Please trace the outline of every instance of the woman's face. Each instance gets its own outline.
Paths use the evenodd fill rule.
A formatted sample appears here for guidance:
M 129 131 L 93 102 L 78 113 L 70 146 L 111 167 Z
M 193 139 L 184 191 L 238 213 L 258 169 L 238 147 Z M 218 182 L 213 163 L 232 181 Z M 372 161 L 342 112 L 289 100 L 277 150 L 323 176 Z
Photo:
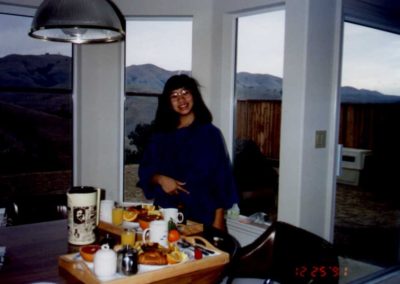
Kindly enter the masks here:
M 181 116 L 185 116 L 192 113 L 193 105 L 193 97 L 190 91 L 184 88 L 178 88 L 180 89 L 173 90 L 170 95 L 170 100 L 173 110 L 179 114 Z

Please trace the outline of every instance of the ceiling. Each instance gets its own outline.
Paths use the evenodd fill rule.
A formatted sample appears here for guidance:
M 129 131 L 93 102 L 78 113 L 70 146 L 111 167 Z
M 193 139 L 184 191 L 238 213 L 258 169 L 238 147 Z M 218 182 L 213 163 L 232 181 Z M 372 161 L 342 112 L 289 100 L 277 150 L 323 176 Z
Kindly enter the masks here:
M 400 0 L 343 0 L 344 13 L 347 20 L 352 22 L 361 24 L 373 27 L 382 29 L 393 32 L 400 33 Z

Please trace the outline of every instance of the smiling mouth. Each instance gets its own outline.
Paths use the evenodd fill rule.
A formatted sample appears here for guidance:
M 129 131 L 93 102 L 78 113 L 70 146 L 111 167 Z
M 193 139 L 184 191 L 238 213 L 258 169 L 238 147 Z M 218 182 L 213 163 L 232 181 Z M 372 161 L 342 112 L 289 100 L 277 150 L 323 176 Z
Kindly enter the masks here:
M 183 105 L 179 105 L 178 108 L 181 110 L 186 110 L 188 108 L 188 104 L 181 104 Z

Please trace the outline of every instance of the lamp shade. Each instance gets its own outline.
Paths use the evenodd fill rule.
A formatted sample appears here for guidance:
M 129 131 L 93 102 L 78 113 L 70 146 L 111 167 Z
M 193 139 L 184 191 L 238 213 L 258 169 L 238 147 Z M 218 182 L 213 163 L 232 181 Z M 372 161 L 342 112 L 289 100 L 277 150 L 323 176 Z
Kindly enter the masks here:
M 29 33 L 31 37 L 45 40 L 62 42 L 83 43 L 103 43 L 119 41 L 124 39 L 125 33 L 125 21 L 122 14 L 114 3 L 109 0 L 44 0 L 38 8 L 32 22 L 31 29 Z

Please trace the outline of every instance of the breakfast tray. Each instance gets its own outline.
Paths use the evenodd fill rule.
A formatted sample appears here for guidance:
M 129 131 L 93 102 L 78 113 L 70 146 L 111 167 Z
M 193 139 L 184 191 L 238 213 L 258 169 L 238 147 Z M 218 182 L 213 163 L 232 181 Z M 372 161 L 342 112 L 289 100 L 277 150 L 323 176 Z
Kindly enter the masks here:
M 218 249 L 211 245 L 208 241 L 201 237 L 181 237 L 194 245 L 196 238 L 205 244 L 206 249 L 214 251 L 215 253 L 204 257 L 198 260 L 190 259 L 182 263 L 162 266 L 157 269 L 153 270 L 142 271 L 139 264 L 139 272 L 131 276 L 125 276 L 117 273 L 114 277 L 104 280 L 98 279 L 95 275 L 90 264 L 82 260 L 77 253 L 61 255 L 58 260 L 59 268 L 67 272 L 80 281 L 91 284 L 92 283 L 139 283 L 143 284 L 148 283 L 172 283 L 176 284 L 185 283 L 217 283 L 221 280 L 226 265 L 229 261 L 229 254 Z

